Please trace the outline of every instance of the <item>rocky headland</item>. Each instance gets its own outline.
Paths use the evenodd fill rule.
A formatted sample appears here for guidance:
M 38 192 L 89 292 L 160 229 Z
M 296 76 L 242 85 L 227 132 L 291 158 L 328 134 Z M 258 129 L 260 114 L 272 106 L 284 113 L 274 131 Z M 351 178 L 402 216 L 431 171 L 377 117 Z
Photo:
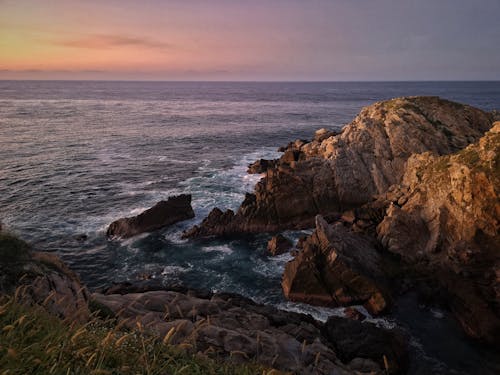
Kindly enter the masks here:
M 186 238 L 215 235 L 228 235 L 313 227 L 315 215 L 331 216 L 367 203 L 376 195 L 385 193 L 390 186 L 400 183 L 405 172 L 406 161 L 413 154 L 432 152 L 439 156 L 459 151 L 478 139 L 491 127 L 493 115 L 471 107 L 433 97 L 407 97 L 376 103 L 363 109 L 357 117 L 338 134 L 322 130 L 317 133 L 312 141 L 297 140 L 284 148 L 282 157 L 273 163 L 266 163 L 265 177 L 256 185 L 254 193 L 248 194 L 236 213 L 215 208 L 203 222 L 185 233 Z
M 298 140 L 281 149 L 283 156 L 273 162 L 266 162 L 265 174 L 237 211 L 214 209 L 200 224 L 185 232 L 185 237 L 233 236 L 244 233 L 269 232 L 310 227 L 316 228 L 312 235 L 302 240 L 295 258 L 286 265 L 282 283 L 285 296 L 291 300 L 325 306 L 347 306 L 362 303 L 370 313 L 377 315 L 389 311 L 395 297 L 410 290 L 417 290 L 425 301 L 450 309 L 468 336 L 497 346 L 500 335 L 499 285 L 500 241 L 498 234 L 500 207 L 498 196 L 500 163 L 498 156 L 500 123 L 495 123 L 495 114 L 435 97 L 407 97 L 376 103 L 363 109 L 358 116 L 339 133 L 319 130 L 312 141 Z
M 268 250 L 275 254 L 289 251 L 290 242 L 278 232 L 287 229 L 314 228 L 312 234 L 302 238 L 292 251 L 295 257 L 286 264 L 282 280 L 283 293 L 289 300 L 330 307 L 347 306 L 344 317 L 332 316 L 324 323 L 305 315 L 258 304 L 240 295 L 193 290 L 180 286 L 166 286 L 151 280 L 114 286 L 90 293 L 74 274 L 54 255 L 33 251 L 26 243 L 6 234 L 1 234 L 0 293 L 14 295 L 23 303 L 41 306 L 62 319 L 84 324 L 93 313 L 114 321 L 117 326 L 132 332 L 139 330 L 167 345 L 175 346 L 193 355 L 233 362 L 253 362 L 270 369 L 299 374 L 404 374 L 408 367 L 408 336 L 400 330 L 380 328 L 351 306 L 362 305 L 372 317 L 389 313 L 401 295 L 416 292 L 423 303 L 449 310 L 468 336 L 499 350 L 500 331 L 500 240 L 498 235 L 500 210 L 498 191 L 500 187 L 500 125 L 496 114 L 433 97 L 407 97 L 376 103 L 366 108 L 339 133 L 323 129 L 319 130 L 312 141 L 298 140 L 282 148 L 283 155 L 277 160 L 260 160 L 249 166 L 249 173 L 266 173 L 236 212 L 214 208 L 201 224 L 185 232 L 184 237 L 236 236 L 251 233 L 272 232 Z M 190 195 L 182 195 L 160 203 L 136 217 L 120 219 L 109 226 L 107 236 L 127 237 L 153 230 L 193 217 Z

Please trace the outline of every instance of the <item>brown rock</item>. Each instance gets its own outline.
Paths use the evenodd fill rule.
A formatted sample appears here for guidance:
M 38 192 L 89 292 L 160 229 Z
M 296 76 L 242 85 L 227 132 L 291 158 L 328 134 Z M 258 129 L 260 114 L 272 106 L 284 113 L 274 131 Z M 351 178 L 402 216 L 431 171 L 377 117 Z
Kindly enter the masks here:
M 277 165 L 277 161 L 275 160 L 259 159 L 253 163 L 248 166 L 248 168 L 247 173 L 252 174 L 258 174 L 265 173 L 268 169 L 273 168 Z
M 412 156 L 408 161 L 408 167 L 403 179 L 399 194 L 393 193 L 394 199 L 404 202 L 400 207 L 393 204 L 388 208 L 386 217 L 377 227 L 379 239 L 389 252 L 398 254 L 405 262 L 418 266 L 418 271 L 437 281 L 449 298 L 448 304 L 468 335 L 494 343 L 500 332 L 500 278 L 500 239 L 498 233 L 500 218 L 500 201 L 498 196 L 500 185 L 500 121 L 477 142 L 452 155 L 438 156 L 427 153 Z
M 326 216 L 361 206 L 371 201 L 373 196 L 383 194 L 393 185 L 401 183 L 407 160 L 411 154 L 429 151 L 443 155 L 458 151 L 481 137 L 491 126 L 492 115 L 471 107 L 433 97 L 407 97 L 376 103 L 363 109 L 357 117 L 338 134 L 324 139 L 298 145 L 290 144 L 276 167 L 268 170 L 265 177 L 257 184 L 251 201 L 245 200 L 236 214 L 230 227 L 225 233 L 243 233 L 312 227 L 316 213 Z M 193 232 L 193 236 L 211 234 L 209 228 L 201 231 Z
M 390 301 L 382 284 L 383 276 L 381 259 L 376 249 L 374 240 L 365 235 L 353 232 L 339 223 L 330 226 L 319 215 L 316 219 L 316 230 L 308 239 L 298 256 L 286 264 L 282 282 L 282 286 L 285 297 L 293 301 L 303 302 L 311 304 L 335 307 L 362 304 L 373 314 L 379 314 L 388 308 Z
M 136 216 L 117 220 L 110 224 L 106 233 L 108 237 L 116 236 L 126 238 L 134 236 L 141 233 L 153 231 L 173 224 L 177 222 L 189 219 L 194 217 L 194 213 L 191 204 L 191 195 L 183 195 L 171 197 L 166 201 L 161 201 L 149 209 Z
M 280 234 L 277 235 L 272 237 L 268 242 L 267 246 L 267 250 L 274 256 L 279 255 L 285 253 L 291 249 L 293 245 L 291 241 Z
M 96 293 L 92 296 L 98 304 L 105 306 L 112 311 L 120 322 L 130 329 L 135 329 L 139 321 L 150 333 L 163 339 L 169 331 L 174 333 L 169 336 L 168 343 L 181 346 L 193 352 L 201 352 L 219 359 L 234 361 L 252 361 L 277 370 L 308 374 L 350 374 L 354 371 L 349 364 L 345 364 L 338 360 L 334 347 L 329 342 L 322 324 L 305 315 L 279 310 L 270 306 L 259 305 L 241 296 L 230 294 L 213 294 L 204 298 L 166 290 L 138 293 L 105 295 Z M 377 374 L 382 374 L 381 367 L 377 365 L 370 370 Z M 350 334 L 346 328 L 345 335 Z

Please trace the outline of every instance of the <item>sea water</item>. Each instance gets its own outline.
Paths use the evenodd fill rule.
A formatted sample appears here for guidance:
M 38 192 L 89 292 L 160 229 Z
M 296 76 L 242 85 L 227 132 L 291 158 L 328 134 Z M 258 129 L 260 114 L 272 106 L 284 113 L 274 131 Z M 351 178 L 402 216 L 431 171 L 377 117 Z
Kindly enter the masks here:
M 58 253 L 91 289 L 119 281 L 150 277 L 169 283 L 181 283 L 190 287 L 239 293 L 260 302 L 310 314 L 322 320 L 341 311 L 291 303 L 283 298 L 280 285 L 282 271 L 290 256 L 268 257 L 265 244 L 271 235 L 262 234 L 234 239 L 181 240 L 182 231 L 201 221 L 213 207 L 236 209 L 261 176 L 246 174 L 247 165 L 257 159 L 278 157 L 277 148 L 295 139 L 309 139 L 318 128 L 338 130 L 353 119 L 362 107 L 380 100 L 409 95 L 436 95 L 487 110 L 500 109 L 500 82 L 362 82 L 303 83 L 139 82 L 18 81 L 0 81 L 0 221 L 11 231 L 29 241 L 38 249 Z M 180 193 L 191 193 L 196 217 L 163 230 L 122 241 L 110 241 L 104 236 L 108 224 L 121 217 L 135 215 L 168 197 Z M 413 369 L 415 373 L 431 366 L 469 372 L 473 370 L 461 363 L 456 363 L 437 351 L 425 353 L 425 337 L 414 337 L 414 344 L 426 364 Z M 411 319 L 405 322 L 406 313 L 380 322 L 384 324 L 405 326 L 411 331 Z M 443 319 L 431 312 L 418 318 L 422 321 L 438 322 Z M 464 342 L 463 350 L 475 361 L 475 351 Z M 285 232 L 292 240 L 311 231 Z

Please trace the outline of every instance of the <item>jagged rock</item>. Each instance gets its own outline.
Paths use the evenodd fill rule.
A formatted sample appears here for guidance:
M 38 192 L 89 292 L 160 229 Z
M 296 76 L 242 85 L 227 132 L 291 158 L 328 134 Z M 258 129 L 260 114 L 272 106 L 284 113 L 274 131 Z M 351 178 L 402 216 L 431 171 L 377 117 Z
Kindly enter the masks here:
M 258 174 L 265 173 L 268 169 L 276 167 L 277 161 L 275 160 L 259 159 L 253 163 L 248 166 L 248 168 L 247 173 L 252 174 Z
M 293 245 L 291 241 L 280 234 L 277 235 L 272 237 L 268 242 L 267 246 L 267 250 L 274 256 L 279 255 L 285 253 L 291 249 Z
M 333 131 L 330 131 L 324 128 L 317 130 L 314 135 L 313 141 L 317 142 L 321 142 L 326 139 L 336 135 L 337 133 Z
M 373 359 L 374 355 L 361 345 L 359 346 L 364 356 L 357 356 L 349 339 L 338 334 L 330 341 L 330 332 L 336 330 L 344 335 L 359 334 L 358 327 L 352 327 L 342 323 L 342 319 L 337 323 L 332 321 L 326 326 L 305 315 L 279 310 L 273 307 L 261 305 L 239 295 L 225 293 L 219 294 L 191 292 L 187 293 L 161 290 L 138 293 L 116 294 L 93 294 L 94 300 L 100 305 L 109 308 L 125 326 L 134 329 L 139 321 L 151 334 L 164 338 L 168 334 L 170 344 L 179 345 L 192 352 L 199 352 L 233 361 L 253 361 L 283 371 L 305 374 L 348 374 L 359 373 L 384 374 L 379 358 Z M 382 329 L 370 327 L 370 337 L 374 340 L 378 335 L 382 343 L 388 334 Z M 342 363 L 336 356 L 336 350 L 342 350 L 349 355 L 343 355 L 350 363 Z M 344 342 L 348 344 L 343 349 Z
M 313 227 L 315 214 L 328 216 L 361 206 L 372 200 L 373 196 L 385 193 L 390 186 L 401 182 L 407 160 L 411 154 L 429 151 L 442 155 L 455 152 L 476 141 L 491 127 L 492 115 L 471 107 L 433 97 L 407 97 L 376 103 L 363 109 L 359 115 L 337 135 L 332 135 L 324 139 L 289 144 L 275 168 L 268 169 L 265 177 L 256 185 L 252 200 L 245 199 L 224 234 L 250 232 L 277 231 L 285 229 Z M 203 236 L 218 233 L 205 229 L 191 232 L 191 236 Z
M 197 224 L 191 228 L 183 233 L 182 238 L 197 237 L 201 237 L 206 236 L 217 235 L 221 236 L 232 232 L 232 227 L 234 224 L 233 219 L 235 215 L 232 210 L 228 210 L 223 212 L 218 208 L 216 206 L 202 222 L 199 226 Z
M 370 359 L 379 364 L 381 368 L 386 370 L 388 374 L 392 374 L 405 373 L 408 366 L 408 354 L 407 349 L 408 343 L 408 339 L 404 333 L 397 329 L 382 329 L 371 323 L 364 323 L 354 320 L 331 316 L 325 325 L 326 333 L 335 346 L 337 355 L 345 362 L 352 361 L 354 358 L 359 357 Z
M 494 343 L 500 335 L 500 239 L 498 234 L 500 213 L 500 201 L 498 195 L 500 187 L 500 122 L 496 122 L 490 131 L 476 143 L 452 155 L 439 156 L 429 153 L 415 155 L 410 158 L 401 186 L 395 188 L 386 197 L 393 200 L 384 219 L 377 228 L 379 239 L 390 252 L 397 254 L 408 264 L 421 264 L 419 271 L 438 281 L 448 295 L 448 304 L 468 335 Z
M 376 244 L 373 239 L 363 234 L 353 232 L 339 223 L 330 226 L 322 217 L 316 216 L 316 230 L 306 241 L 302 251 L 292 260 L 286 264 L 283 276 L 282 285 L 285 297 L 293 301 L 332 307 L 363 304 L 371 314 L 379 314 L 388 308 L 390 300 L 382 284 L 384 276 L 382 270 L 382 260 L 376 249 Z
M 182 194 L 182 195 L 171 197 L 166 201 L 161 201 L 149 209 L 136 216 L 117 220 L 110 224 L 107 231 L 107 236 L 111 237 L 115 236 L 125 238 L 131 237 L 141 233 L 153 231 L 187 219 L 193 218 L 195 215 L 191 205 L 191 195 Z
M 306 241 L 308 237 L 309 236 L 301 236 L 297 241 L 295 248 L 300 250 L 301 249 L 303 248 L 304 244 Z

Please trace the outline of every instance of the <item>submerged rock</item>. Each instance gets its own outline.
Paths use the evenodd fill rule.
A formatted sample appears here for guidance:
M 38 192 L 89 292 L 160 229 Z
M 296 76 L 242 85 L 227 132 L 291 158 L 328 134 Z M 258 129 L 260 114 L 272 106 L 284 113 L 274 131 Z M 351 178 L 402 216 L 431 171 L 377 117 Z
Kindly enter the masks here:
M 338 134 L 320 132 L 312 142 L 297 142 L 289 144 L 276 167 L 267 170 L 266 175 L 256 186 L 251 198 L 244 201 L 223 232 L 216 223 L 211 222 L 209 227 L 201 224 L 201 229 L 189 232 L 188 236 L 193 237 L 211 235 L 256 232 L 313 227 L 315 214 L 327 216 L 360 206 L 372 200 L 373 196 L 385 193 L 391 185 L 400 183 L 404 174 L 406 162 L 410 155 L 429 151 L 441 155 L 453 153 L 476 141 L 491 127 L 492 115 L 475 108 L 434 97 L 407 97 L 376 103 L 363 109 L 357 117 Z
M 267 250 L 274 256 L 282 254 L 287 252 L 292 248 L 293 244 L 291 241 L 280 234 L 277 235 L 272 237 L 268 242 L 267 246 Z
M 116 236 L 126 238 L 134 236 L 141 233 L 153 231 L 171 225 L 180 221 L 186 220 L 194 217 L 195 215 L 191 205 L 191 195 L 182 194 L 182 195 L 171 197 L 166 201 L 159 202 L 151 208 L 134 217 L 122 218 L 111 223 L 107 230 L 107 236 L 110 237 Z

